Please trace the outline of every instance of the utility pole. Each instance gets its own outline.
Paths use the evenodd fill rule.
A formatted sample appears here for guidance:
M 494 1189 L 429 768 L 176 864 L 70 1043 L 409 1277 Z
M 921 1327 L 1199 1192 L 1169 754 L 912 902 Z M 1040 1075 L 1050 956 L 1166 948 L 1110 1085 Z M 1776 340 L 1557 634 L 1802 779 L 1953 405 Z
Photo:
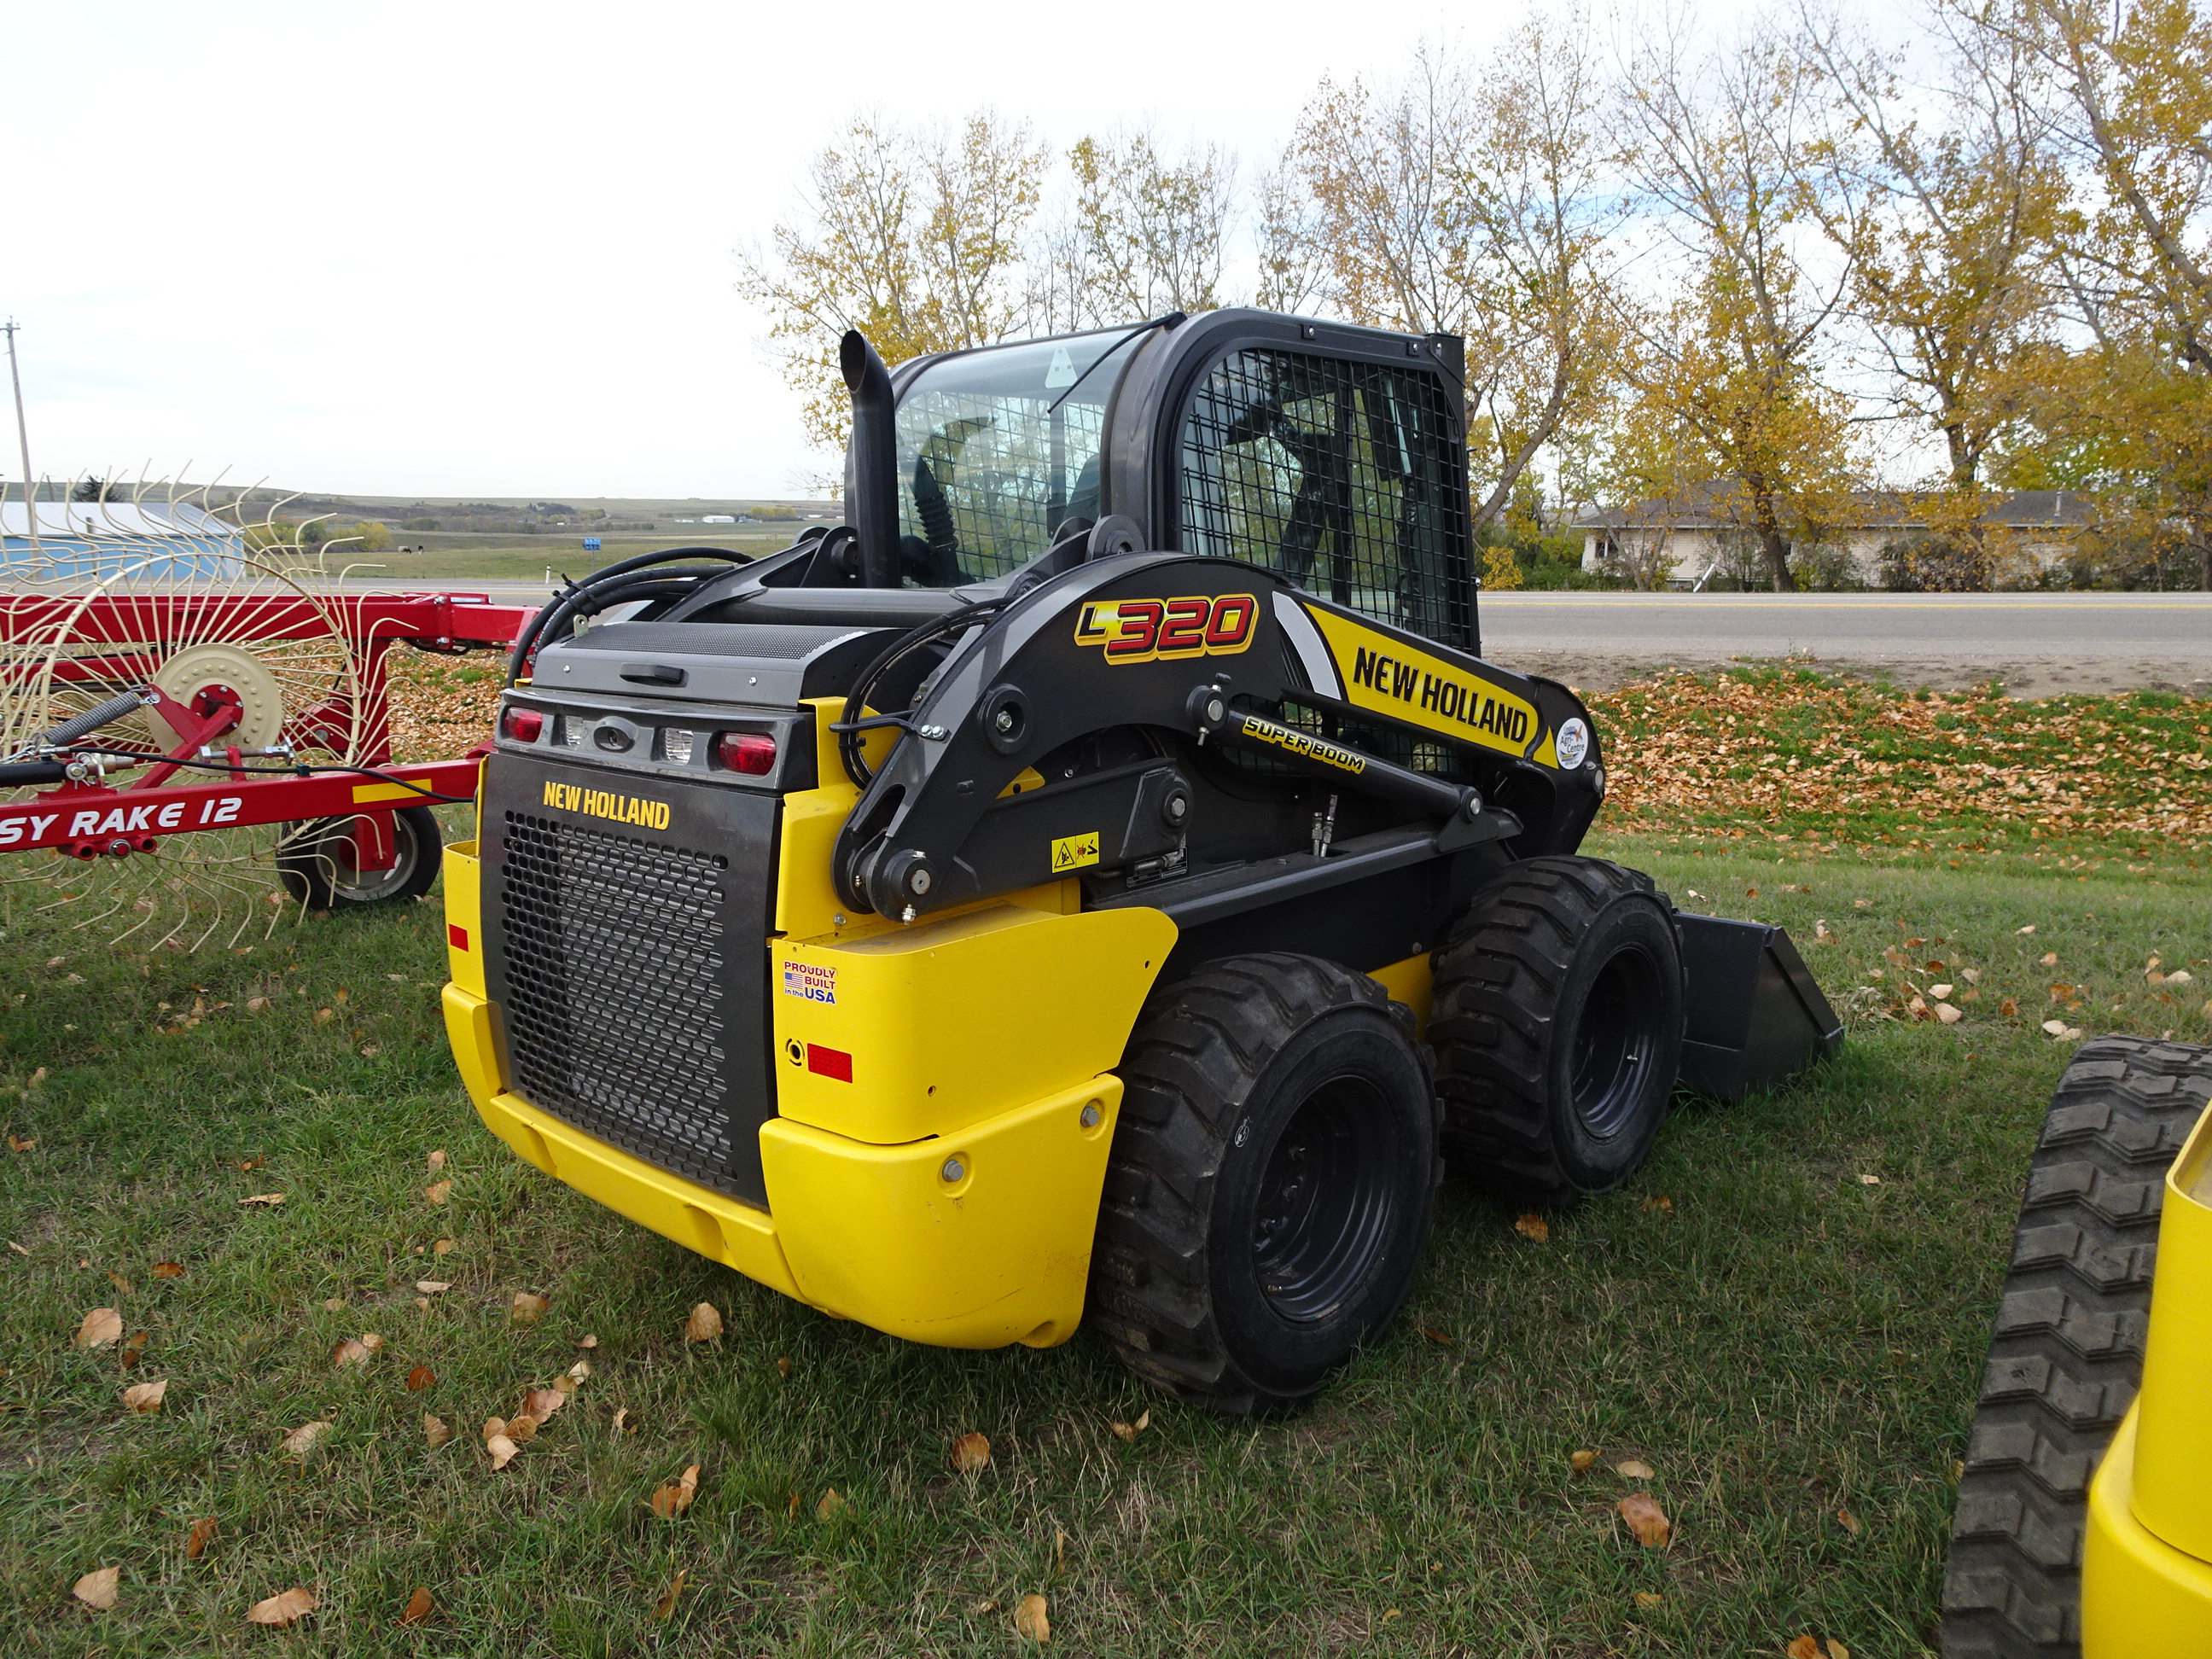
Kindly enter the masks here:
M 30 548 L 34 556 L 42 556 L 24 410 L 17 358 L 15 336 L 19 326 L 11 316 L 5 325 L 22 469 L 22 489 Z

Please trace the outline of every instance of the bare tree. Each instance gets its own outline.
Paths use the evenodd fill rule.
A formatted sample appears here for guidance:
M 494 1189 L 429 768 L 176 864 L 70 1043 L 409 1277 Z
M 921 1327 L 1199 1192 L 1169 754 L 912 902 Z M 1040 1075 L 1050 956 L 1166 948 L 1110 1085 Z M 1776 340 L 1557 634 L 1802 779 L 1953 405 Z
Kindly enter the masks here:
M 1324 82 L 1302 118 L 1295 155 L 1310 205 L 1301 233 L 1328 299 L 1356 321 L 1411 331 L 1460 333 L 1472 341 L 1468 388 L 1471 462 L 1479 492 L 1472 526 L 1477 538 L 1498 518 L 1540 452 L 1588 429 L 1605 405 L 1613 326 L 1611 240 L 1625 214 L 1601 117 L 1607 94 L 1583 14 L 1565 9 L 1522 24 L 1484 62 L 1468 65 L 1425 47 L 1403 80 L 1382 92 Z
M 827 445 L 842 445 L 849 413 L 837 368 L 837 342 L 847 329 L 859 328 L 891 362 L 927 351 L 976 346 L 1001 337 L 1018 317 L 1021 296 L 1022 239 L 1040 198 L 1046 158 L 1021 124 L 1007 124 L 986 110 L 970 117 L 955 133 L 915 131 L 863 114 L 815 158 L 799 211 L 771 231 L 772 253 L 756 249 L 741 255 L 738 291 L 769 313 L 770 337 L 789 383 L 807 395 L 803 414 L 810 435 Z
M 1828 155 L 1831 190 L 1815 204 L 1822 224 L 1850 264 L 1851 303 L 1888 369 L 1901 413 L 1932 426 L 1945 443 L 1947 486 L 1954 492 L 1975 492 L 1990 447 L 2018 416 L 2039 346 L 2049 337 L 2049 252 L 2068 191 L 2054 146 L 2038 66 L 2018 35 L 1992 27 L 1980 0 L 1935 0 L 1929 35 L 1910 49 L 1912 59 L 1937 71 L 1923 88 L 1901 85 L 1898 53 L 1884 57 L 1850 40 L 1836 20 L 1807 21 L 1808 44 L 1848 123 Z M 1941 116 L 1931 127 L 1911 113 L 1930 94 Z
M 1851 260 L 1826 273 L 1810 269 L 1802 256 L 1827 182 L 1824 89 L 1800 41 L 1757 23 L 1729 50 L 1694 52 L 1680 22 L 1664 30 L 1629 64 L 1623 82 L 1635 173 L 1653 208 L 1656 231 L 1681 256 L 1674 296 L 1638 318 L 1634 390 L 1654 421 L 1694 440 L 1714 475 L 1728 482 L 1728 507 L 1757 538 L 1775 590 L 1790 586 L 1790 537 L 1839 509 L 1848 478 L 1849 403 L 1823 380 L 1829 330 L 1850 290 Z
M 1131 133 L 1081 138 L 1067 155 L 1073 190 L 1066 214 L 1042 238 L 1031 268 L 1029 313 L 1033 331 L 1048 332 L 1132 322 L 1173 310 L 1194 312 L 1220 306 L 1228 240 L 1236 218 L 1235 159 L 1215 147 L 1192 145 L 1176 158 L 1164 155 L 1151 129 L 1143 127 Z

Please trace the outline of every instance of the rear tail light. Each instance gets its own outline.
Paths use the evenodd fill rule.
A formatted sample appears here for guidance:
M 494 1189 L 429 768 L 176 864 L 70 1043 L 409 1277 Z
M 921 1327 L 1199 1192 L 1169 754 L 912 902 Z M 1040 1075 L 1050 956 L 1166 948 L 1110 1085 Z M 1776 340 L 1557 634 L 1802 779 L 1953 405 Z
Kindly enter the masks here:
M 502 714 L 501 725 L 504 734 L 518 742 L 536 743 L 542 735 L 544 725 L 544 716 L 538 711 L 517 707 L 510 707 Z
M 732 771 L 755 775 L 765 775 L 773 769 L 777 752 L 776 739 L 770 734 L 754 732 L 723 732 L 716 739 L 716 754 L 722 765 Z

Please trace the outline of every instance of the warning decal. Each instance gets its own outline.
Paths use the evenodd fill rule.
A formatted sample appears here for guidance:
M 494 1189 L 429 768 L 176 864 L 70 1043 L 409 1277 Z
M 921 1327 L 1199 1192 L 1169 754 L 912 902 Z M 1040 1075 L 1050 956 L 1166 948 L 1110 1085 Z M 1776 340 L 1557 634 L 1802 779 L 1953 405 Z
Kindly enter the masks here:
M 1098 830 L 1054 839 L 1051 842 L 1051 870 L 1057 874 L 1097 864 L 1100 859 L 1100 837 Z

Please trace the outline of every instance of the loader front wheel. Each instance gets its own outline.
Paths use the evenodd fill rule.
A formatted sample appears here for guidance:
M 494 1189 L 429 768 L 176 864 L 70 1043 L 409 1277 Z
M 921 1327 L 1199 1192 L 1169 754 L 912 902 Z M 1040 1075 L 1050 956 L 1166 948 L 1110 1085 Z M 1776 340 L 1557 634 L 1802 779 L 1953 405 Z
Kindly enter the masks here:
M 1684 1023 L 1682 971 L 1671 908 L 1644 874 L 1579 855 L 1527 860 L 1476 895 L 1437 957 L 1428 1040 L 1436 1048 L 1444 1156 L 1452 1167 L 1509 1201 L 1557 1205 L 1616 1187 L 1644 1162 L 1662 1124 L 1680 1063 Z
M 1103 1198 L 1087 1316 L 1141 1377 L 1239 1413 L 1285 1407 L 1317 1391 L 1340 1362 L 1388 1326 L 1410 1289 L 1430 1232 L 1438 1166 L 1435 1100 L 1410 1013 L 1367 976 L 1313 957 L 1270 953 L 1222 960 L 1155 994 L 1134 1029 L 1121 1071 L 1126 1086 Z

